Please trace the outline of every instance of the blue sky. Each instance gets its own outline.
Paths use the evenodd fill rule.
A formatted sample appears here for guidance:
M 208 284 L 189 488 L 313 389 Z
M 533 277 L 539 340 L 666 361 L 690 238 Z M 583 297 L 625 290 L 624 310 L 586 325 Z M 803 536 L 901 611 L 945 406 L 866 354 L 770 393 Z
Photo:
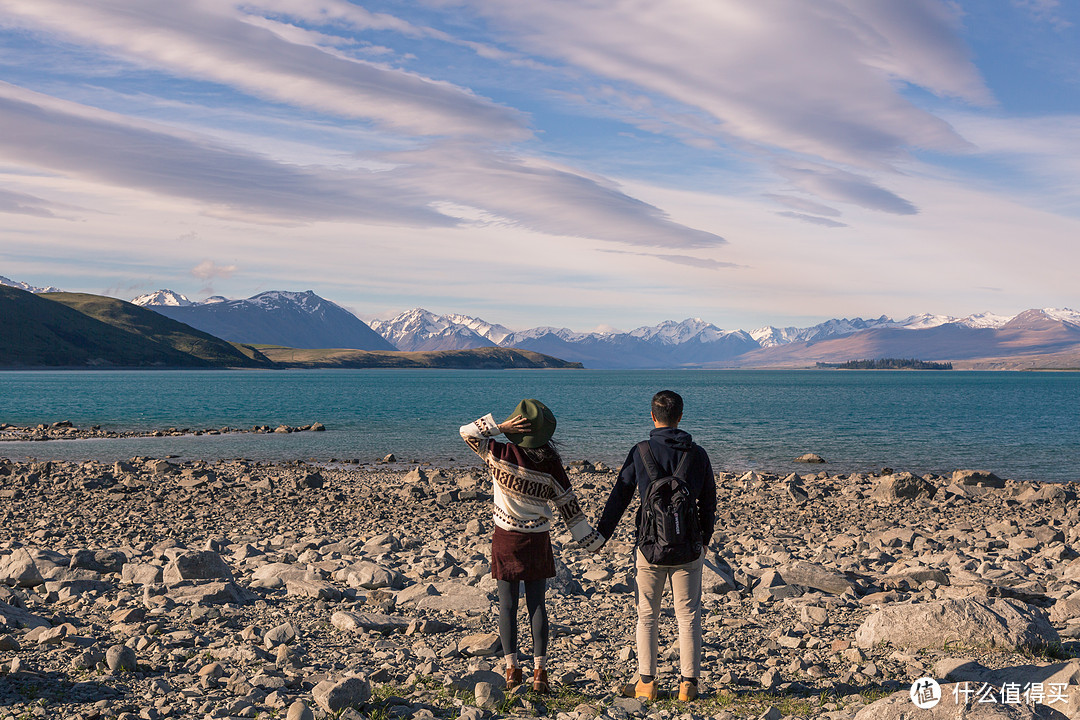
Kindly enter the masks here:
M 213 293 L 240 298 L 267 289 L 312 289 L 368 318 L 414 307 L 475 315 L 510 326 L 632 327 L 696 315 L 725 328 L 812 324 L 829 317 L 994 312 L 1079 305 L 1074 274 L 1080 253 L 1080 8 L 1051 0 L 972 2 L 849 0 L 746 2 L 739 0 L 543 0 L 428 0 L 406 3 L 329 0 L 195 0 L 155 4 L 137 0 L 0 0 L 0 273 L 22 281 L 127 298 L 165 286 L 199 299 Z

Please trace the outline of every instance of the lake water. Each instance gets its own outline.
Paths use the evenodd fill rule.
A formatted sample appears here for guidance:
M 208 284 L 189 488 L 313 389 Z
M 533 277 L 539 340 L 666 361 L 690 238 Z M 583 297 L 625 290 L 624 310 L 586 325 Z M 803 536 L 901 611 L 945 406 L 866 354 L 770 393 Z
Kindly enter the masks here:
M 620 463 L 633 443 L 648 435 L 650 398 L 657 389 L 673 389 L 687 401 L 683 426 L 709 451 L 715 468 L 729 470 L 808 471 L 791 460 L 808 451 L 827 458 L 829 471 L 868 472 L 885 466 L 921 473 L 946 473 L 958 468 L 988 469 L 1014 479 L 1080 481 L 1080 373 L 812 371 L 654 371 L 544 370 L 470 371 L 410 370 L 301 370 L 295 371 L 58 371 L 0 372 L 0 421 L 22 426 L 59 420 L 120 430 L 325 423 L 328 432 L 285 435 L 243 434 L 195 437 L 0 443 L 0 457 L 114 461 L 138 455 L 213 459 L 242 457 L 261 460 L 354 458 L 369 462 L 392 452 L 404 461 L 473 462 L 457 433 L 458 426 L 490 411 L 502 421 L 522 397 L 538 397 L 555 411 L 564 458 Z

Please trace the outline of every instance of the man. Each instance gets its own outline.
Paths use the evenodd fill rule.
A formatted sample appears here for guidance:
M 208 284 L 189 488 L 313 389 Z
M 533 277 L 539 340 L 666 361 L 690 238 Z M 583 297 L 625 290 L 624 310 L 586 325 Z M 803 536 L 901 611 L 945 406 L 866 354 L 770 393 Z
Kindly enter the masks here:
M 658 647 L 658 619 L 664 586 L 670 581 L 679 632 L 681 674 L 678 695 L 680 702 L 697 698 L 701 656 L 701 587 L 703 559 L 714 530 L 716 503 L 715 480 L 707 452 L 692 441 L 691 435 L 678 428 L 683 414 L 683 399 L 676 393 L 665 389 L 652 397 L 651 416 L 655 427 L 644 447 L 632 447 L 620 471 L 596 529 L 606 540 L 611 538 L 620 519 L 637 491 L 643 507 L 654 507 L 648 489 L 653 480 L 680 475 L 689 491 L 697 526 L 694 534 L 700 542 L 700 551 L 693 545 L 696 556 L 678 564 L 658 564 L 649 561 L 643 553 L 643 547 L 654 557 L 653 546 L 645 546 L 648 533 L 646 514 L 639 507 L 635 558 L 638 619 L 636 633 L 639 680 L 624 687 L 624 693 L 640 699 L 654 700 L 659 696 L 656 675 Z M 652 476 L 648 467 L 650 460 L 654 466 Z

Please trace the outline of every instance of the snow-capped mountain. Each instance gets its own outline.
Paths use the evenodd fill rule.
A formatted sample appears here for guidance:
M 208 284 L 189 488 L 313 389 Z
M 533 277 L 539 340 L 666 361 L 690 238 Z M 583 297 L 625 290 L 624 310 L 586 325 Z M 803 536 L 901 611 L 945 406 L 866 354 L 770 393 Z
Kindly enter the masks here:
M 130 301 L 133 304 L 145 307 L 159 306 L 188 307 L 200 304 L 192 301 L 184 295 L 167 289 L 162 289 L 154 292 L 137 297 Z
M 502 325 L 489 323 L 481 319 L 464 315 L 456 314 L 451 313 L 445 316 L 448 320 L 459 325 L 463 325 L 477 334 L 497 345 L 501 343 L 512 331 Z
M 414 308 L 391 319 L 372 321 L 371 328 L 397 348 L 404 351 L 456 350 L 495 346 L 495 342 L 484 337 L 466 323 L 455 321 L 452 317 L 437 315 L 422 308 Z M 455 317 L 472 321 L 476 319 L 460 315 Z
M 62 292 L 60 289 L 52 286 L 44 287 L 36 287 L 24 282 L 13 280 L 0 275 L 0 285 L 12 287 L 36 294 L 45 293 Z
M 694 363 L 717 361 L 759 347 L 744 331 L 727 332 L 696 317 L 679 322 L 666 321 L 656 326 L 639 328 L 629 333 L 580 333 L 564 328 L 540 327 L 516 332 L 474 317 L 459 315 L 437 315 L 418 307 L 390 319 L 373 321 L 370 326 L 401 350 L 441 350 L 480 347 L 495 345 L 530 350 L 586 364 L 590 367 L 671 367 Z
M 345 348 L 367 350 L 394 350 L 393 346 L 352 313 L 310 291 L 302 292 L 268 291 L 243 300 L 221 300 L 189 305 L 146 305 L 150 309 L 220 338 L 240 343 L 277 345 L 299 348 Z
M 790 327 L 780 328 L 769 326 L 750 332 L 750 336 L 762 347 L 772 347 L 795 342 L 809 342 L 835 336 L 841 336 L 879 327 L 892 327 L 897 324 L 890 318 L 883 316 L 877 319 L 865 320 L 861 318 L 847 319 L 831 319 L 823 323 L 806 328 Z

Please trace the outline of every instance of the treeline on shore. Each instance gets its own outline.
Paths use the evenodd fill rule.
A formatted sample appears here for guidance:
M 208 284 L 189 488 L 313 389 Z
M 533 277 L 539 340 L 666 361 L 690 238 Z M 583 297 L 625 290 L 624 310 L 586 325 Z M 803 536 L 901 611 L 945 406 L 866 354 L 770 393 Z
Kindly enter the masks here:
M 903 369 L 926 370 L 953 370 L 952 362 L 937 362 L 914 359 L 892 358 L 874 359 L 849 360 L 843 363 L 835 363 L 817 362 L 815 367 L 827 369 Z

